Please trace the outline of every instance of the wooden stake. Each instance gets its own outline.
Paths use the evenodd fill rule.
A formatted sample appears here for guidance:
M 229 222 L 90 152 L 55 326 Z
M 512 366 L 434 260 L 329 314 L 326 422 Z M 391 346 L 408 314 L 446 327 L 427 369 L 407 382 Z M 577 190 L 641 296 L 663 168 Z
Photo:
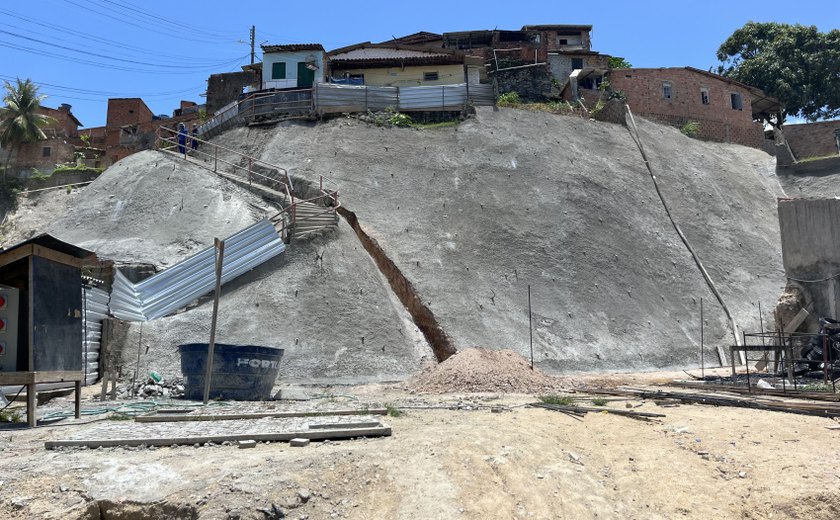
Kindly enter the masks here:
M 216 283 L 212 316 L 210 338 L 206 362 L 205 382 L 203 398 L 203 402 L 206 406 L 209 400 L 209 396 L 212 374 L 213 363 L 218 309 L 220 295 L 222 272 L 224 249 L 224 241 L 215 238 L 216 266 Z
M 529 321 L 529 332 L 530 354 L 530 367 L 532 371 L 534 367 L 533 341 L 532 321 L 531 298 L 531 288 L 529 283 L 528 288 L 528 299 Z

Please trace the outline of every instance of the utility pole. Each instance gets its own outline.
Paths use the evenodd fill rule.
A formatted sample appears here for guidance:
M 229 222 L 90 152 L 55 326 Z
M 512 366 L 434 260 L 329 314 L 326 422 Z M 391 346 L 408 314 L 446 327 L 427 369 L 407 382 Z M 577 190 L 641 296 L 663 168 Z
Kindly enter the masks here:
M 255 62 L 255 26 L 252 25 L 251 29 L 250 30 L 250 44 L 251 48 L 250 59 L 250 63 L 253 65 Z

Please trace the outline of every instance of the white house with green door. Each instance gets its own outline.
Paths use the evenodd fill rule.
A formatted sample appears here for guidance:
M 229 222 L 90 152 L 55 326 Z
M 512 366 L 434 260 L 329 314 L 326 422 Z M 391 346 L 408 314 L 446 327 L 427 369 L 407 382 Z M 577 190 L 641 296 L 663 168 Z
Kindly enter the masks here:
M 325 81 L 325 50 L 321 44 L 290 44 L 286 45 L 262 45 L 263 54 L 262 69 L 262 89 L 268 89 L 311 88 L 314 83 L 321 83 Z

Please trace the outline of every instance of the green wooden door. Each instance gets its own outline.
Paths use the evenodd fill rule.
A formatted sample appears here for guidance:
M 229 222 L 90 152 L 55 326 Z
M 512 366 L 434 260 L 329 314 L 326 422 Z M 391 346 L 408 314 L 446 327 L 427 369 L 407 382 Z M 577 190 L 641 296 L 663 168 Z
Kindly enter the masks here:
M 297 67 L 297 86 L 300 88 L 311 88 L 314 82 L 315 71 L 312 70 L 306 67 L 306 62 L 298 62 Z

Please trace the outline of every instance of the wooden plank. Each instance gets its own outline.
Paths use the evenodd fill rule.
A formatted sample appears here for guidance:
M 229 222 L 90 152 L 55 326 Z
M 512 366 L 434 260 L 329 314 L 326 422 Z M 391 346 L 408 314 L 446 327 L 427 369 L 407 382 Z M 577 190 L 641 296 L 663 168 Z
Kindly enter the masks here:
M 91 448 L 127 446 L 159 446 L 188 445 L 210 443 L 219 444 L 226 441 L 233 442 L 248 440 L 275 442 L 289 441 L 295 438 L 304 438 L 312 440 L 341 439 L 360 437 L 373 437 L 390 436 L 392 431 L 390 426 L 382 425 L 381 427 L 371 428 L 354 428 L 323 430 L 310 430 L 299 432 L 281 432 L 258 434 L 251 433 L 239 434 L 184 437 L 155 437 L 135 439 L 100 439 L 78 440 L 58 440 L 45 442 L 45 449 L 53 449 L 59 447 L 87 447 Z
M 24 385 L 32 383 L 65 382 L 72 382 L 85 380 L 83 371 L 56 371 L 54 372 L 22 372 L 0 373 L 0 385 Z
M 27 384 L 27 414 L 28 422 L 29 426 L 33 428 L 37 426 L 37 419 L 36 412 L 37 406 L 36 389 L 34 383 Z
M 83 259 L 80 259 L 73 256 L 38 245 L 33 245 L 33 255 L 51 260 L 58 263 L 80 268 L 84 264 Z
M 381 426 L 381 423 L 377 421 L 371 422 L 342 423 L 338 423 L 310 424 L 308 429 L 329 429 L 352 428 L 369 428 Z
M 341 416 L 356 415 L 387 415 L 387 409 L 383 408 L 376 408 L 374 409 L 354 410 L 348 409 L 329 411 L 283 412 L 266 412 L 231 414 L 210 414 L 188 415 L 147 415 L 135 417 L 135 422 L 173 422 L 196 421 L 211 421 L 234 420 L 269 418 L 317 417 Z
M 4 266 L 31 255 L 33 254 L 33 244 L 27 244 L 11 251 L 7 253 L 0 254 L 0 267 Z

